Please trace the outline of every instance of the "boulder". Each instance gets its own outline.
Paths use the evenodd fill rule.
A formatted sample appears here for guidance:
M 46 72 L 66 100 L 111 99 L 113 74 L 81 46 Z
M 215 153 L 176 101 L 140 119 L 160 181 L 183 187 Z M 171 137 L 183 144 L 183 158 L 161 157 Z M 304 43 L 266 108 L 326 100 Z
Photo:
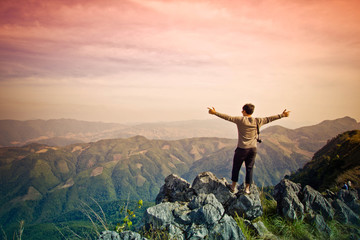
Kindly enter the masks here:
M 193 189 L 190 188 L 190 184 L 185 180 L 181 178 L 174 174 L 172 174 L 165 178 L 165 183 L 161 188 L 159 193 L 156 198 L 156 203 L 158 204 L 162 202 L 172 202 L 181 201 L 188 202 L 193 197 L 194 193 Z
M 189 202 L 172 202 L 161 203 L 146 210 L 143 220 L 146 228 L 163 229 L 168 230 L 171 239 L 204 239 L 246 239 L 233 218 L 227 215 L 221 203 L 217 199 L 214 194 L 201 194 L 195 197 Z
M 332 220 L 334 215 L 334 210 L 333 210 L 331 205 L 318 191 L 314 190 L 311 186 L 307 185 L 302 191 L 303 198 L 302 201 L 303 204 L 307 213 L 309 213 L 313 211 L 322 215 L 325 219 L 329 219 Z
M 326 189 L 323 195 L 327 200 L 330 204 L 337 198 L 337 194 L 328 189 Z
M 317 232 L 324 233 L 328 236 L 330 236 L 331 232 L 331 230 L 328 225 L 327 225 L 325 220 L 323 216 L 319 214 L 314 214 L 316 215 L 311 215 L 309 218 L 309 222 L 319 231 Z
M 153 228 L 159 228 L 169 225 L 167 224 L 172 224 L 175 220 L 175 215 L 174 217 L 173 211 L 176 209 L 182 209 L 187 210 L 187 207 L 177 202 L 173 203 L 167 202 L 163 203 L 161 203 L 147 209 L 144 214 L 145 227 L 147 227 L 151 225 Z
M 138 233 L 131 231 L 125 231 L 120 233 L 120 239 L 123 240 L 147 240 L 147 238 L 141 237 L 142 236 Z
M 332 205 L 335 210 L 335 215 L 340 222 L 347 224 L 349 223 L 358 226 L 360 226 L 360 220 L 359 216 L 350 209 L 344 202 L 339 199 L 337 199 L 332 202 Z
M 237 194 L 237 198 L 233 198 L 229 203 L 226 209 L 226 212 L 230 215 L 234 217 L 237 213 L 237 215 L 249 220 L 252 220 L 262 215 L 263 214 L 263 210 L 260 197 L 260 194 L 256 185 L 252 184 L 250 188 L 250 194 L 241 194 L 241 192 L 244 192 L 245 186 L 246 185 L 241 185 L 240 188 L 240 194 Z
M 98 239 L 101 240 L 120 240 L 120 237 L 118 233 L 113 231 L 103 231 L 99 237 Z
M 222 205 L 216 198 L 213 194 L 207 194 L 209 195 L 201 194 L 200 195 L 192 200 L 188 205 L 189 209 L 193 210 L 190 214 L 192 222 L 193 223 L 200 225 L 204 223 L 206 223 L 206 225 L 213 225 L 219 222 L 219 221 L 223 216 L 225 212 L 225 211 Z
M 229 190 L 229 185 L 226 180 L 227 179 L 219 179 L 211 172 L 204 172 L 196 176 L 193 182 L 192 187 L 196 193 L 197 194 L 210 194 L 210 193 L 214 194 L 218 201 L 224 205 L 225 205 L 230 201 L 235 198 L 236 198 L 235 194 L 231 193 Z
M 135 232 L 130 231 L 126 231 L 119 233 L 112 231 L 103 231 L 99 237 L 98 239 L 101 240 L 147 240 L 147 238 L 141 237 L 141 235 Z
M 287 179 L 283 179 L 280 183 L 275 186 L 274 191 L 274 197 L 277 202 L 277 209 L 279 214 L 290 220 L 303 219 L 304 215 L 304 206 L 301 202 L 298 196 L 301 190 L 301 185 L 293 182 Z
M 338 193 L 337 198 L 343 202 L 352 210 L 357 214 L 359 215 L 360 213 L 360 205 L 358 201 L 358 196 L 357 191 L 353 190 L 347 190 L 341 189 Z
M 230 192 L 230 184 L 227 183 L 226 179 L 218 179 L 213 173 L 209 172 L 205 172 L 198 175 L 193 182 L 192 187 L 196 194 L 214 194 L 218 201 L 223 204 L 224 207 L 227 214 L 233 216 L 237 213 L 238 215 L 250 220 L 254 219 L 262 215 L 263 211 L 260 198 L 260 194 L 256 185 L 254 184 L 251 185 L 251 194 L 244 194 L 244 185 L 240 185 L 237 193 L 235 194 Z

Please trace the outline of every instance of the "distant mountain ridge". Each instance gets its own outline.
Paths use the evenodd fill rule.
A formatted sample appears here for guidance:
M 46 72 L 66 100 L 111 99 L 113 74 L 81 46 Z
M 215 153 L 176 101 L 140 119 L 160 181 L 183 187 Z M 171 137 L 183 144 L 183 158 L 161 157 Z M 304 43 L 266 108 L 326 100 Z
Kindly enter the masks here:
M 0 146 L 21 146 L 33 142 L 38 143 L 42 143 L 55 146 L 60 145 L 65 145 L 82 142 L 88 142 L 96 140 L 100 140 L 98 134 L 104 134 L 110 131 L 113 131 L 125 128 L 125 126 L 120 124 L 96 122 L 92 122 L 69 119 L 55 119 L 53 120 L 30 120 L 26 121 L 10 120 L 0 120 Z
M 234 126 L 223 121 L 213 120 L 195 120 L 172 122 L 148 123 L 133 125 L 128 125 L 113 123 L 92 122 L 69 119 L 56 119 L 52 120 L 30 120 L 26 121 L 10 120 L 0 120 L 0 147 L 21 146 L 31 143 L 37 143 L 55 146 L 64 146 L 75 143 L 83 143 L 97 141 L 104 139 L 127 138 L 139 135 L 143 136 L 149 139 L 154 139 L 175 140 L 196 137 L 211 137 L 236 138 L 236 130 Z
M 27 121 L 7 120 L 0 120 L 0 147 L 15 146 L 22 146 L 33 142 L 55 146 L 64 146 L 75 143 L 81 143 L 97 141 L 103 139 L 126 138 L 140 135 L 150 139 L 175 140 L 196 137 L 204 137 L 237 138 L 236 127 L 234 124 L 220 119 L 183 121 L 173 122 L 147 123 L 132 125 L 128 125 L 113 123 L 92 122 L 69 119 L 55 119 L 53 120 L 31 120 Z M 360 128 L 360 124 L 356 120 L 349 117 L 345 117 L 334 120 L 328 120 L 315 125 L 323 135 L 324 141 L 334 135 L 334 132 L 338 132 Z M 293 130 L 274 125 L 269 127 L 261 133 L 265 135 L 278 134 L 280 133 L 289 134 L 288 137 L 300 135 L 305 137 L 302 141 L 298 139 L 300 144 L 307 144 L 306 139 L 310 139 L 315 133 L 311 133 L 312 126 L 302 127 Z M 308 144 L 311 150 L 316 152 L 318 145 Z M 333 125 L 330 128 L 327 124 Z M 334 125 L 335 121 L 338 126 Z

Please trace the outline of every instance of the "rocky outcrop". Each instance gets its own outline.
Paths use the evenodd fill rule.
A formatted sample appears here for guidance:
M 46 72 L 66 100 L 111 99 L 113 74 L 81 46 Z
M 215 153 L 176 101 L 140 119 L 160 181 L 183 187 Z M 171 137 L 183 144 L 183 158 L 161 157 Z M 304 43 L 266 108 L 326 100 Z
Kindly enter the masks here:
M 261 203 L 260 194 L 255 184 L 251 185 L 250 190 L 251 194 L 244 194 L 245 190 L 245 186 L 243 185 L 240 186 L 238 195 L 236 193 L 236 198 L 232 199 L 232 200 L 227 207 L 227 213 L 232 216 L 233 216 L 237 215 L 249 220 L 253 220 L 263 214 L 263 208 Z
M 327 201 L 325 197 L 324 197 L 317 191 L 308 185 L 307 184 L 302 191 L 303 196 L 302 199 L 302 203 L 303 203 L 305 207 L 305 211 L 309 213 L 312 211 L 321 215 L 325 218 L 323 219 L 329 219 L 329 220 L 333 219 L 334 214 L 334 210 L 332 209 L 331 204 Z
M 162 202 L 174 202 L 178 201 L 183 202 L 187 202 L 191 200 L 191 199 L 195 194 L 194 190 L 190 188 L 190 184 L 185 180 L 177 176 L 177 175 L 172 174 L 165 178 L 165 183 L 161 188 L 159 193 L 156 198 L 156 204 L 158 204 Z
M 301 185 L 294 183 L 287 179 L 283 179 L 279 184 L 275 186 L 274 191 L 274 197 L 277 202 L 278 213 L 288 219 L 293 220 L 299 219 L 303 219 L 304 215 L 304 206 L 299 198 L 299 194 L 301 190 Z
M 308 222 L 312 224 L 318 231 L 327 234 L 329 236 L 331 234 L 331 230 L 328 225 L 327 225 L 325 220 L 323 216 L 319 214 L 311 215 L 310 213 Z
M 147 209 L 143 218 L 146 228 L 160 229 L 167 230 L 171 239 L 246 239 L 233 218 L 227 215 L 222 205 L 213 194 L 201 194 L 196 196 L 189 202 L 164 202 Z
M 332 206 L 333 206 L 336 212 L 337 218 L 340 222 L 347 224 L 350 224 L 348 223 L 355 225 L 360 226 L 360 219 L 358 215 L 350 208 L 343 202 L 339 199 L 336 199 L 336 200 L 332 202 Z
M 203 172 L 196 177 L 191 185 L 185 180 L 173 174 L 167 177 L 156 199 L 157 206 L 148 208 L 144 216 L 144 223 L 146 227 L 166 229 L 172 237 L 179 239 L 197 239 L 201 238 L 216 239 L 244 239 L 243 234 L 232 217 L 236 214 L 249 220 L 252 220 L 262 215 L 263 211 L 260 199 L 260 194 L 255 184 L 251 186 L 251 194 L 244 194 L 244 186 L 239 186 L 238 190 L 235 194 L 230 191 L 230 184 L 224 179 L 218 179 L 212 172 Z
M 205 172 L 198 175 L 191 185 L 185 180 L 173 174 L 167 177 L 156 199 L 156 205 L 147 209 L 142 220 L 146 229 L 165 230 L 169 235 L 170 239 L 188 240 L 203 239 L 246 239 L 243 233 L 232 216 L 237 215 L 243 218 L 244 223 L 263 239 L 278 239 L 273 233 L 269 232 L 263 223 L 256 218 L 262 215 L 263 211 L 260 198 L 260 194 L 256 185 L 251 185 L 251 194 L 245 194 L 243 185 L 239 186 L 235 194 L 230 191 L 230 186 L 225 179 L 218 179 L 212 172 Z M 342 223 L 360 226 L 359 214 L 360 208 L 357 191 L 341 190 L 336 194 L 328 190 L 323 195 L 308 185 L 304 187 L 287 179 L 283 179 L 274 189 L 274 197 L 277 202 L 277 210 L 280 215 L 290 220 L 304 219 L 315 227 L 321 233 L 330 236 L 331 230 L 325 221 L 336 219 Z M 147 240 L 138 234 L 130 231 L 119 233 L 104 231 L 99 239 Z M 354 233 L 354 237 L 360 234 Z
M 229 191 L 229 185 L 226 180 L 227 179 L 219 179 L 211 172 L 204 172 L 200 174 L 194 179 L 192 186 L 192 188 L 196 194 L 209 194 L 211 193 L 215 195 L 215 196 L 221 204 L 226 205 L 231 201 L 237 197 Z
M 193 197 L 202 194 L 213 194 L 216 198 L 223 206 L 227 214 L 234 217 L 236 214 L 250 220 L 254 219 L 262 215 L 263 211 L 260 199 L 260 194 L 256 185 L 252 184 L 251 187 L 251 194 L 245 194 L 243 185 L 239 186 L 238 191 L 236 194 L 229 192 L 230 184 L 224 179 L 218 179 L 212 172 L 203 172 L 196 177 L 191 185 L 185 180 L 173 174 L 169 176 L 165 179 L 165 183 L 162 187 L 156 199 L 156 203 L 165 202 L 174 202 L 178 201 L 188 202 Z
M 331 220 L 334 218 L 345 224 L 350 224 L 360 226 L 360 220 L 358 214 L 360 210 L 360 205 L 358 202 L 357 191 L 342 190 L 341 189 L 337 195 L 328 190 L 326 191 L 324 196 L 320 193 L 308 185 L 303 188 L 302 189 L 300 184 L 294 183 L 287 179 L 283 179 L 274 189 L 274 197 L 277 202 L 277 209 L 279 214 L 286 218 L 291 220 L 302 219 L 306 216 L 309 221 L 314 224 L 319 231 L 330 234 L 330 228 L 326 225 L 326 220 Z
M 343 202 L 358 215 L 360 214 L 360 204 L 358 201 L 358 194 L 356 190 L 347 190 L 341 189 L 338 193 L 337 198 Z

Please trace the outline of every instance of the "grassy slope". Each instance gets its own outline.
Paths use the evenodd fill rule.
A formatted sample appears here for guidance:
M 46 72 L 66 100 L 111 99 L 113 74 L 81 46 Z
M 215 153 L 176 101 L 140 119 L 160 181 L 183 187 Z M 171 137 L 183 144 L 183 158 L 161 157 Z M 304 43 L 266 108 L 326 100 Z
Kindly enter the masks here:
M 291 180 L 302 183 L 304 185 L 310 185 L 316 189 L 323 190 L 327 188 L 337 188 L 342 186 L 345 181 L 351 180 L 356 188 L 360 187 L 360 130 L 355 130 L 341 134 L 332 140 L 315 154 L 312 160 L 290 177 Z

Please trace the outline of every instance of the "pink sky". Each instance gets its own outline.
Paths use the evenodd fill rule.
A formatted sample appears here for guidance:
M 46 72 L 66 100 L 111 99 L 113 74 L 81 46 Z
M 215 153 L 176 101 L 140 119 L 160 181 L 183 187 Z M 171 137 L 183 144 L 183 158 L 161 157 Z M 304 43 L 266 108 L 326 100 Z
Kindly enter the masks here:
M 256 104 L 255 116 L 263 116 L 280 113 L 284 108 L 292 110 L 291 118 L 281 124 L 293 127 L 316 123 L 326 119 L 332 119 L 347 116 L 360 120 L 360 1 L 356 0 L 296 0 L 242 0 L 238 1 L 200 0 L 183 1 L 173 0 L 162 1 L 134 0 L 91 0 L 83 1 L 65 0 L 47 1 L 3 0 L 0 5 L 0 119 L 38 119 L 71 118 L 83 120 L 113 122 L 142 122 L 208 119 L 207 106 L 214 106 L 218 111 L 238 115 L 243 104 L 249 102 Z

